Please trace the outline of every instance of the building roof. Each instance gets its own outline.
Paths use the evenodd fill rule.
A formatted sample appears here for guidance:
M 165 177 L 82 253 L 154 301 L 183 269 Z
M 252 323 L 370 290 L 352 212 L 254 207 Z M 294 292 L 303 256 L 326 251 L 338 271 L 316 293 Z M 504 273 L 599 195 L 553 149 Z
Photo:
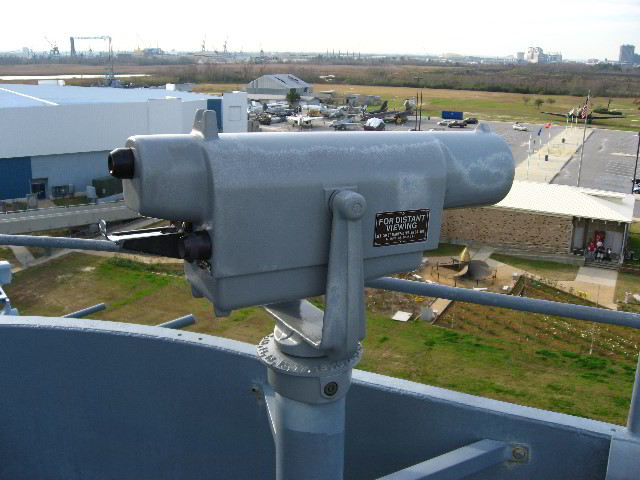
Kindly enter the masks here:
M 259 101 L 264 101 L 266 102 L 271 101 L 286 101 L 286 94 L 266 94 L 252 93 L 248 93 L 247 96 L 248 100 Z M 305 101 L 309 101 L 314 99 L 318 99 L 320 96 L 316 94 L 312 94 L 310 95 L 301 95 L 299 100 Z
M 217 98 L 211 95 L 152 88 L 134 88 L 84 87 L 49 85 L 5 84 L 0 84 L 0 108 L 25 107 L 36 107 L 77 104 L 122 103 L 141 102 L 154 99 L 179 98 L 184 101 Z
M 514 180 L 512 188 L 506 197 L 493 207 L 520 211 L 566 217 L 576 217 L 618 222 L 629 223 L 633 220 L 634 195 L 579 188 L 570 186 L 519 181 Z
M 277 87 L 288 90 L 292 88 L 298 89 L 299 88 L 306 88 L 311 87 L 311 85 L 292 74 L 268 74 L 260 77 L 249 83 L 248 88 L 273 88 Z

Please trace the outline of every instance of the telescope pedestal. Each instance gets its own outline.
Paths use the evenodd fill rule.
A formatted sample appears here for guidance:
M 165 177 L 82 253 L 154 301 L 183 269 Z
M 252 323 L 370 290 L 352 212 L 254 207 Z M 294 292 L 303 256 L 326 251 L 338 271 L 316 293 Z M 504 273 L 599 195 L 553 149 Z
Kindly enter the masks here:
M 364 336 L 364 286 L 361 221 L 366 204 L 364 198 L 357 193 L 346 190 L 336 190 L 331 194 L 328 207 L 333 214 L 327 274 L 327 283 L 324 312 L 304 299 L 265 306 L 276 321 L 274 333 L 263 339 L 258 346 L 258 357 L 268 368 L 269 388 L 264 389 L 276 451 L 276 480 L 309 479 L 342 479 L 344 465 L 345 396 L 350 386 L 352 369 L 360 360 L 362 347 L 359 342 Z
M 334 361 L 326 357 L 297 357 L 281 353 L 273 334 L 262 340 L 258 347 L 258 358 L 268 366 L 269 387 L 263 388 L 276 449 L 276 480 L 306 479 L 310 480 L 343 479 L 344 459 L 345 397 L 351 382 L 352 367 L 360 360 L 362 349 L 360 345 L 352 356 L 346 360 Z

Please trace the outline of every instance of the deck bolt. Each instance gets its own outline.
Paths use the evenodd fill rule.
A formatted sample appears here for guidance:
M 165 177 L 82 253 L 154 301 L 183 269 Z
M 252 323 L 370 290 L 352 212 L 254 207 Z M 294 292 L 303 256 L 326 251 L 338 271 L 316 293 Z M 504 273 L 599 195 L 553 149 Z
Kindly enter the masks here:
M 527 458 L 528 454 L 527 449 L 521 446 L 517 446 L 512 449 L 512 456 L 514 460 L 519 461 L 525 461 Z
M 331 396 L 335 395 L 338 390 L 338 384 L 335 382 L 330 382 L 325 385 L 324 390 L 325 395 L 330 396 Z

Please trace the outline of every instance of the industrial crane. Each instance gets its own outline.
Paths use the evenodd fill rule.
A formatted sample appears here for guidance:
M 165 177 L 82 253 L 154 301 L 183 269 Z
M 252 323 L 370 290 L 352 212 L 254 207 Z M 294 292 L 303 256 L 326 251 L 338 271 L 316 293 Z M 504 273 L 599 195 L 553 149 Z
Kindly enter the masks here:
M 75 40 L 108 40 L 108 51 L 110 61 L 112 56 L 112 37 L 108 36 L 81 37 L 77 36 L 75 37 L 70 37 L 70 52 L 71 56 L 76 56 L 77 53 L 75 47 Z
M 50 53 L 49 54 L 50 58 L 55 57 L 59 57 L 60 55 L 59 47 L 55 44 L 48 40 L 48 38 L 46 36 L 44 37 L 50 45 L 51 47 Z
M 105 74 L 105 81 L 108 86 L 112 86 L 115 82 L 115 79 L 113 63 L 112 38 L 111 36 L 97 36 L 87 37 L 79 36 L 73 37 L 73 35 L 70 39 L 70 53 L 72 57 L 77 55 L 75 47 L 75 40 L 104 40 L 108 41 L 108 52 L 109 68 Z

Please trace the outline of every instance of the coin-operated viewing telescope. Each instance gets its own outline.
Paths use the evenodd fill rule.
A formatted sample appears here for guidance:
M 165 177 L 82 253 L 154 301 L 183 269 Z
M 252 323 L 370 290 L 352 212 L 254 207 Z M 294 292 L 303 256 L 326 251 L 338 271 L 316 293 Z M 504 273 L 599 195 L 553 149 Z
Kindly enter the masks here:
M 108 157 L 111 175 L 123 179 L 125 202 L 130 209 L 143 215 L 187 224 L 179 249 L 188 261 L 185 270 L 195 292 L 213 301 L 218 312 L 323 294 L 325 289 L 335 194 L 347 190 L 362 198 L 354 203 L 360 225 L 364 280 L 387 274 L 411 270 L 419 265 L 424 250 L 437 247 L 443 209 L 493 204 L 501 200 L 510 189 L 514 172 L 511 150 L 499 136 L 479 128 L 474 132 L 437 132 L 335 133 L 218 134 L 213 113 L 199 110 L 192 134 L 135 136 Z
M 344 397 L 350 385 L 351 370 L 362 354 L 359 341 L 365 337 L 364 282 L 384 275 L 417 269 L 424 251 L 438 246 L 443 209 L 487 205 L 499 202 L 510 190 L 514 174 L 513 154 L 502 138 L 481 125 L 473 132 L 434 132 L 266 133 L 218 134 L 214 111 L 199 110 L 191 134 L 135 136 L 109 155 L 110 174 L 123 180 L 125 201 L 129 208 L 145 216 L 170 220 L 176 228 L 111 237 L 126 248 L 185 259 L 185 271 L 195 296 L 209 298 L 219 316 L 238 308 L 262 305 L 276 318 L 275 331 L 258 345 L 258 355 L 269 368 L 268 379 L 276 394 L 265 392 L 272 419 L 277 459 L 277 478 L 342 478 L 344 435 Z M 301 299 L 326 294 L 324 311 Z M 312 415 L 306 408 L 321 409 Z

